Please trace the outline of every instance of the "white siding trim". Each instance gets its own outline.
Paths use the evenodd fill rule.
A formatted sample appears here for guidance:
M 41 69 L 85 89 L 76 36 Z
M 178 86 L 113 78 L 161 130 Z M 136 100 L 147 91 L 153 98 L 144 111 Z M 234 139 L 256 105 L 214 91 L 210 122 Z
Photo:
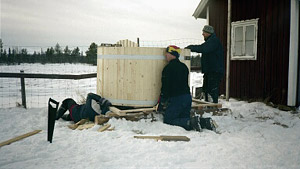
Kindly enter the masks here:
M 209 12 L 209 6 L 207 6 L 207 10 L 206 13 L 207 11 L 206 18 L 207 25 L 209 25 L 209 17 L 210 19 Z
M 298 61 L 298 45 L 299 41 L 298 37 L 299 29 L 299 0 L 291 0 L 291 9 L 290 28 L 290 42 L 289 57 L 289 61 L 288 80 L 288 92 L 287 105 L 290 106 L 295 106 L 296 104 L 297 89 Z

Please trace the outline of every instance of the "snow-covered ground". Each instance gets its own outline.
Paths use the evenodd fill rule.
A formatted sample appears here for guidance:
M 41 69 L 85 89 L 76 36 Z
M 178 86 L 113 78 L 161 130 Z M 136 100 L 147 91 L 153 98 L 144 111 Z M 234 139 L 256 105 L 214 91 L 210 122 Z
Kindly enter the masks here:
M 52 143 L 47 142 L 47 107 L 26 109 L 20 108 L 0 108 L 0 142 L 4 141 L 31 131 L 41 129 L 40 133 L 0 148 L 0 168 L 6 169 L 13 168 L 31 168 L 50 168 L 99 168 L 103 169 L 136 168 L 166 168 L 170 169 L 183 168 L 211 168 L 215 169 L 228 168 L 260 168 L 266 169 L 283 168 L 296 169 L 300 168 L 300 113 L 285 112 L 269 107 L 262 103 L 249 103 L 232 99 L 228 102 L 220 99 L 224 107 L 230 108 L 232 112 L 222 116 L 212 116 L 219 126 L 220 135 L 208 130 L 201 132 L 187 131 L 179 127 L 163 124 L 161 115 L 155 115 L 157 120 L 153 122 L 149 119 L 144 119 L 137 122 L 133 122 L 120 119 L 111 119 L 108 123 L 115 127 L 114 131 L 97 132 L 98 126 L 85 130 L 71 130 L 66 126 L 72 123 L 61 120 L 56 122 L 54 134 Z M 182 135 L 190 138 L 190 142 L 171 142 L 135 139 L 135 135 Z M 197 73 L 191 73 L 191 85 L 202 83 L 201 74 Z

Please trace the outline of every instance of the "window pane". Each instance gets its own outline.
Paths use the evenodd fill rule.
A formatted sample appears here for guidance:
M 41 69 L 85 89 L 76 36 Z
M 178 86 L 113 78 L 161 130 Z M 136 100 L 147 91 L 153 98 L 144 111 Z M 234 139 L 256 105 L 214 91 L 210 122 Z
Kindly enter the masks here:
M 254 39 L 254 25 L 248 25 L 250 26 L 246 26 L 246 41 L 249 40 L 253 41 Z
M 235 30 L 235 42 L 241 42 L 243 39 L 243 27 L 242 26 L 240 27 L 236 27 Z
M 246 41 L 246 47 L 245 48 L 246 52 L 246 56 L 254 56 L 253 50 L 254 46 L 254 41 Z
M 242 42 L 235 42 L 235 47 L 234 45 L 235 50 L 234 55 L 237 56 L 241 56 L 242 54 Z
M 256 60 L 257 50 L 257 29 L 259 17 L 258 19 L 245 20 L 233 22 L 231 23 L 232 27 L 231 29 L 232 33 L 231 42 L 231 50 L 232 48 L 231 55 L 231 59 L 234 60 Z

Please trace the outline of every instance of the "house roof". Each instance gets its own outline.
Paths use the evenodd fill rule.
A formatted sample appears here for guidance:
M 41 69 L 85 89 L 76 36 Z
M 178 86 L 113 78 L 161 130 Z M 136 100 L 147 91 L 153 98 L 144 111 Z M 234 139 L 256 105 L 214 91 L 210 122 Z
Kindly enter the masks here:
M 194 12 L 195 13 L 191 16 L 193 16 L 197 19 L 198 18 L 206 19 L 206 12 L 207 8 L 206 7 L 208 3 L 209 0 L 201 0 L 199 4 Z

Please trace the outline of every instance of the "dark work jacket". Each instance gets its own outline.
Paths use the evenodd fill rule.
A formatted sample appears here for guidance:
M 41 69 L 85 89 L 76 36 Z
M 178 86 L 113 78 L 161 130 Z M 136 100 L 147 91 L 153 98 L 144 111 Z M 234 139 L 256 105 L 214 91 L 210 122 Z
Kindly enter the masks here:
M 111 106 L 111 103 L 107 100 L 105 98 L 101 98 L 101 96 L 91 93 L 89 93 L 86 100 L 86 104 L 78 105 L 79 104 L 74 104 L 70 109 L 70 113 L 71 117 L 75 123 L 81 120 L 82 119 L 89 119 L 90 121 L 94 121 L 95 116 L 100 114 L 104 114 L 109 110 L 109 106 Z
M 219 73 L 224 74 L 224 54 L 222 45 L 220 41 L 216 36 L 214 32 L 212 35 L 207 38 L 203 44 L 199 45 L 190 45 L 187 47 L 185 48 L 191 49 L 192 52 L 202 53 L 201 60 L 201 65 L 202 73 Z
M 162 72 L 162 77 L 161 81 L 162 81 L 161 95 L 162 99 L 168 99 L 168 98 L 182 95 L 186 94 L 190 94 L 190 89 L 188 83 L 188 79 L 189 71 L 186 65 L 178 60 L 179 59 L 173 59 L 165 66 Z
M 82 104 L 84 105 L 76 105 L 71 109 L 70 113 L 71 117 L 75 123 L 76 123 L 82 119 L 89 119 L 90 121 L 94 121 L 94 117 L 98 114 L 93 111 L 89 112 L 86 111 L 86 104 Z

